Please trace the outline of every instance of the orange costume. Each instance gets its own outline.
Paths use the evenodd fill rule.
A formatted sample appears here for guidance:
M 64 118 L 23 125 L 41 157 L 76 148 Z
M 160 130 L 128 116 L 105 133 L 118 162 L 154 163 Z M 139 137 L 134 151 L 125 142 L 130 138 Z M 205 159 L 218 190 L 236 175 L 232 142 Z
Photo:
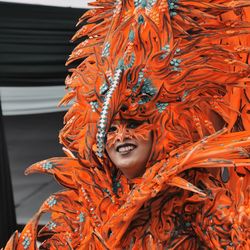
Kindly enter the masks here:
M 53 175 L 66 189 L 53 195 L 45 201 L 38 212 L 26 226 L 21 234 L 15 233 L 8 243 L 5 249 L 37 249 L 36 240 L 39 235 L 47 238 L 39 249 L 192 249 L 250 249 L 250 161 L 249 157 L 250 141 L 250 101 L 249 80 L 250 68 L 249 64 L 250 40 L 250 0 L 98 0 L 91 4 L 94 8 L 86 12 L 80 19 L 80 23 L 87 21 L 72 39 L 86 38 L 75 48 L 67 63 L 81 59 L 80 66 L 71 70 L 71 74 L 66 80 L 66 87 L 71 89 L 60 104 L 65 104 L 74 97 L 75 102 L 66 115 L 64 128 L 60 132 L 60 141 L 65 147 L 66 157 L 49 159 L 35 164 L 27 169 L 26 173 L 45 173 Z M 143 176 L 129 180 L 113 165 L 105 151 L 105 143 L 113 144 L 118 132 L 108 132 L 111 122 L 117 115 L 126 120 L 132 119 L 149 122 L 127 133 L 131 137 L 143 137 L 150 130 L 153 135 L 153 148 Z M 51 213 L 51 220 L 38 234 L 37 227 L 39 217 L 46 212 Z

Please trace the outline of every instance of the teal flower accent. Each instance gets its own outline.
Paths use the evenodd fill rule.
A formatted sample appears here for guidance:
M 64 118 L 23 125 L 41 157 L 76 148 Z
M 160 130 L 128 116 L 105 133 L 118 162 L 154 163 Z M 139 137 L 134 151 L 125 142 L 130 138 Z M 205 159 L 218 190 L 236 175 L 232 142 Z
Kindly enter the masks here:
M 85 219 L 85 214 L 82 212 L 81 212 L 78 217 L 80 223 L 86 222 L 85 221 L 86 217 Z
M 151 80 L 147 78 L 145 78 L 144 81 L 144 83 L 142 87 L 141 92 L 142 94 L 146 94 L 152 96 L 154 96 L 157 92 L 156 88 L 153 86 Z
M 181 62 L 181 59 L 178 59 L 174 58 L 170 61 L 170 65 L 173 66 L 171 70 L 176 71 L 180 71 L 181 69 L 180 70 L 179 66 Z
M 50 170 L 54 168 L 54 165 L 50 162 L 45 162 L 42 166 L 42 168 L 46 170 Z
M 134 5 L 136 8 L 141 4 L 141 0 L 134 0 Z
M 117 194 L 118 190 L 121 186 L 120 182 L 118 181 L 113 181 L 113 185 L 112 188 L 114 193 Z
M 171 17 L 173 17 L 177 15 L 177 12 L 176 11 L 178 7 L 177 2 L 178 4 L 178 0 L 168 0 L 169 8 L 169 12 Z
M 118 69 L 123 70 L 125 66 L 124 64 L 124 60 L 122 59 L 120 59 L 118 63 Z
M 179 48 L 177 48 L 175 52 L 175 54 L 180 53 L 181 49 Z
M 164 51 L 170 52 L 170 46 L 171 45 L 167 44 L 161 49 Z
M 144 78 L 144 74 L 143 71 L 140 71 L 138 76 L 138 80 L 135 86 L 132 88 L 133 92 L 135 92 L 139 87 L 141 83 Z
M 47 227 L 48 227 L 49 230 L 52 230 L 56 228 L 57 224 L 55 222 L 51 221 L 50 221 Z
M 52 197 L 48 199 L 50 200 L 47 201 L 47 203 L 49 207 L 53 207 L 57 202 L 58 201 L 54 198 L 56 197 Z
M 135 38 L 135 34 L 133 30 L 130 30 L 129 37 L 130 42 L 133 42 Z
M 165 53 L 161 55 L 161 59 L 167 58 L 166 57 L 170 52 L 170 45 L 169 44 L 165 45 L 162 49 L 162 51 Z
M 162 113 L 166 108 L 169 104 L 167 103 L 157 102 L 156 105 L 157 108 L 159 113 Z
M 141 14 L 138 18 L 138 23 L 140 24 L 144 24 L 144 18 Z
M 24 249 L 28 249 L 31 243 L 31 238 L 27 236 L 25 237 L 24 238 L 22 244 L 24 248 Z
M 153 99 L 148 96 L 143 96 L 140 98 L 142 99 L 137 102 L 140 104 L 144 104 L 150 101 L 151 99 Z
M 147 1 L 145 0 L 141 0 L 141 4 L 142 8 L 146 8 L 147 6 Z
M 157 0 L 148 0 L 148 8 L 149 10 L 155 5 L 156 1 Z

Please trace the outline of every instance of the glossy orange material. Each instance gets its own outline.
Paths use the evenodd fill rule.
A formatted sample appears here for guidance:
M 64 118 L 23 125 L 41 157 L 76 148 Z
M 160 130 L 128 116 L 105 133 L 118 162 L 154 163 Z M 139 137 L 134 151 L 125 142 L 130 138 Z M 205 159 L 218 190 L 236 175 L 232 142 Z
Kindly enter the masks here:
M 191 249 L 238 249 L 245 250 L 250 249 L 250 111 L 249 67 L 250 37 L 250 0 L 127 0 L 98 0 L 91 4 L 94 8 L 88 11 L 80 18 L 79 25 L 85 23 L 74 36 L 72 40 L 88 37 L 75 48 L 67 63 L 82 59 L 81 64 L 66 78 L 66 86 L 71 89 L 60 104 L 68 103 L 74 97 L 75 102 L 66 115 L 64 128 L 60 132 L 60 141 L 64 146 L 67 157 L 50 159 L 35 164 L 26 170 L 26 174 L 39 172 L 52 175 L 66 189 L 51 196 L 43 204 L 38 212 L 28 224 L 20 235 L 14 234 L 4 249 L 37 249 L 36 242 L 38 236 L 47 237 L 39 249 L 134 249 Z M 143 136 L 150 128 L 154 141 L 151 155 L 143 176 L 129 180 L 113 165 L 105 154 L 101 158 L 97 153 L 105 135 L 111 145 L 118 135 L 107 134 L 109 128 L 118 113 L 122 119 L 128 120 L 147 121 L 129 136 Z M 37 234 L 37 226 L 39 218 L 43 213 L 51 213 L 51 221 Z

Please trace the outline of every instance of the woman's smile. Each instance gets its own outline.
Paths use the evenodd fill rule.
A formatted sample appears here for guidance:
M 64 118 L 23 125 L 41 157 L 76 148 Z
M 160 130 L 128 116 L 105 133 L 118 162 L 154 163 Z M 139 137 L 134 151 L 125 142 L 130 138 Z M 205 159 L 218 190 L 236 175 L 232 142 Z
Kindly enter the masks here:
M 127 120 L 119 120 L 110 125 L 110 129 L 107 135 L 107 141 L 106 150 L 108 155 L 110 159 L 117 168 L 121 170 L 126 177 L 130 179 L 140 176 L 145 172 L 146 166 L 151 152 L 152 144 L 152 134 L 149 126 L 145 126 L 145 124 L 150 125 L 146 122 L 142 122 Z
M 135 144 L 126 142 L 124 143 L 118 143 L 118 145 L 116 145 L 116 151 L 122 155 L 127 155 L 136 149 L 138 147 Z

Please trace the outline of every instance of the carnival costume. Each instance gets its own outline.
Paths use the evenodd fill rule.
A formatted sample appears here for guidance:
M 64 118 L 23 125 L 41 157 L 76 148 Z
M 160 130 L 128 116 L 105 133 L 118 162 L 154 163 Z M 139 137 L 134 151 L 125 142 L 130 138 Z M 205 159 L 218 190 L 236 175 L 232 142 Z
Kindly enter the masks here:
M 65 125 L 59 136 L 67 156 L 49 159 L 33 165 L 27 169 L 26 174 L 38 172 L 50 174 L 67 189 L 52 195 L 45 201 L 36 215 L 26 226 L 21 234 L 15 233 L 8 243 L 5 249 L 36 249 L 37 235 L 47 237 L 40 249 L 198 249 L 250 249 L 250 161 L 249 157 L 250 141 L 250 91 L 249 86 L 250 0 L 98 0 L 91 4 L 94 8 L 86 12 L 80 19 L 79 24 L 86 22 L 72 39 L 87 38 L 75 48 L 67 63 L 82 59 L 80 66 L 71 70 L 71 74 L 66 80 L 66 87 L 72 90 L 63 98 L 62 105 L 74 98 L 75 102 L 65 116 Z M 116 115 L 126 120 L 148 121 L 132 131 L 127 131 L 127 136 L 143 138 L 150 130 L 153 134 L 153 148 L 143 176 L 129 180 L 113 165 L 105 151 L 105 143 L 113 144 L 117 137 L 117 132 L 108 132 L 110 124 Z M 46 212 L 51 213 L 51 220 L 38 234 L 37 229 L 39 217 Z M 224 125 L 219 131 L 215 125 L 214 116 Z

